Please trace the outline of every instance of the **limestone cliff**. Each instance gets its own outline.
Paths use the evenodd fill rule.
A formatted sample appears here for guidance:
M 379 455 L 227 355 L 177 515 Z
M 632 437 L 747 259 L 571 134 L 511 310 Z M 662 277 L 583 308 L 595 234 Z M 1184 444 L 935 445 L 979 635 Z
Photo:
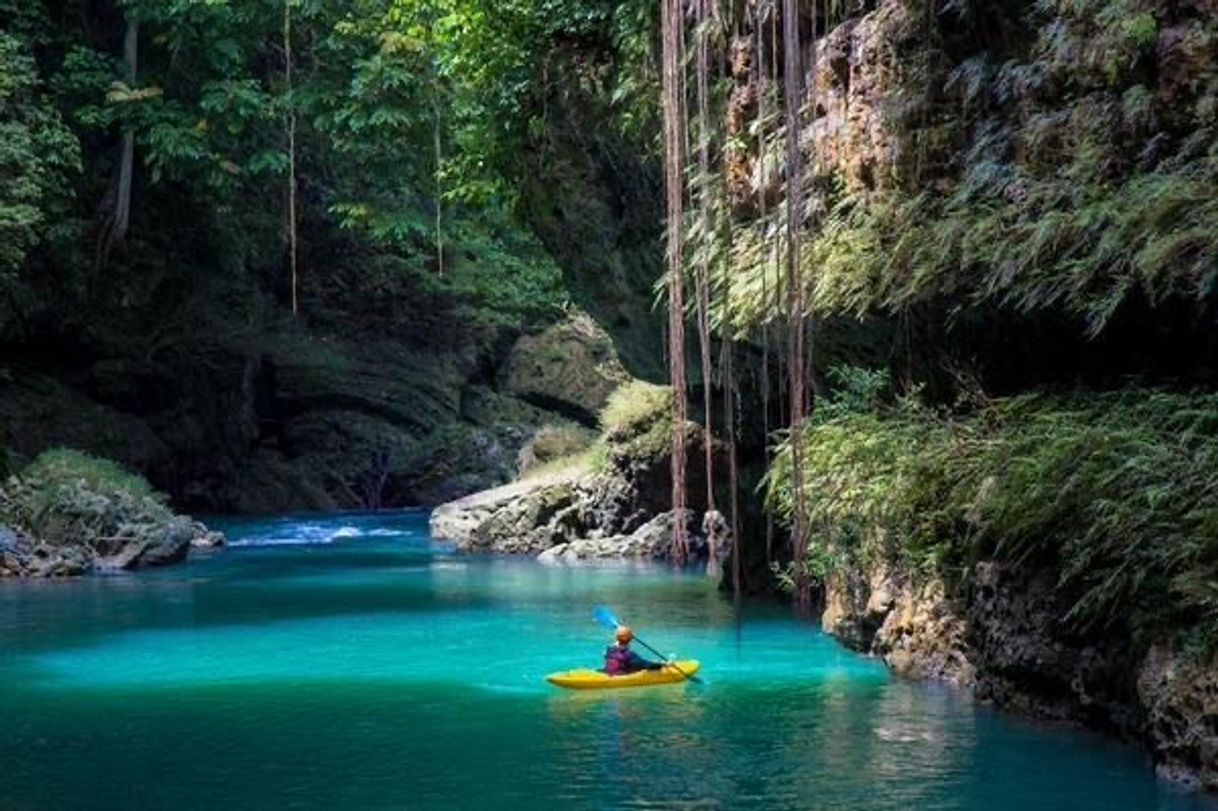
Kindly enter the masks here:
M 976 564 L 971 590 L 965 595 L 949 598 L 941 581 L 916 577 L 892 564 L 852 567 L 831 577 L 826 587 L 822 626 L 852 648 L 881 657 L 897 674 L 913 678 L 944 680 L 975 691 L 977 697 L 1005 710 L 1052 721 L 1076 723 L 1108 731 L 1145 747 L 1164 776 L 1218 790 L 1218 662 L 1160 641 L 1147 644 L 1121 632 L 1097 637 L 1078 633 L 1060 621 L 1065 609 L 1052 576 L 1019 574 L 991 561 Z

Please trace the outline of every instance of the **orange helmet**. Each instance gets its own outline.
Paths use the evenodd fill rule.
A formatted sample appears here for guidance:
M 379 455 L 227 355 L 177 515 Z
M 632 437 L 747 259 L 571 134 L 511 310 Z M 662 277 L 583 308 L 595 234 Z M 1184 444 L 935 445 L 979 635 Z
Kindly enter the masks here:
M 619 626 L 616 631 L 615 636 L 617 642 L 624 645 L 629 643 L 634 637 L 632 630 L 626 626 Z

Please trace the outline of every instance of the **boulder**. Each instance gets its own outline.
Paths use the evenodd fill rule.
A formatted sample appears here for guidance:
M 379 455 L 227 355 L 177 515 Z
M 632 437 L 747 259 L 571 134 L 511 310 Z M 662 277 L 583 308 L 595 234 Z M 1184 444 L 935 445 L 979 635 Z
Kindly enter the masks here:
M 225 545 L 224 536 L 187 517 L 174 514 L 146 481 L 112 462 L 75 451 L 57 450 L 43 453 L 17 476 L 8 480 L 0 491 L 0 504 L 17 526 L 0 526 L 0 575 L 30 577 L 76 576 L 94 570 L 115 571 L 167 565 L 184 561 L 193 547 L 214 548 Z
M 501 552 L 538 551 L 553 544 L 545 541 L 555 533 L 544 529 L 553 519 L 570 520 L 570 512 L 564 512 L 574 505 L 576 475 L 568 473 L 559 474 L 529 479 L 478 493 L 440 506 L 433 511 L 430 521 L 430 530 L 432 537 L 454 543 L 459 551 L 488 551 Z
M 140 567 L 151 567 L 177 563 L 186 559 L 196 534 L 194 522 L 187 518 L 178 517 L 154 533 L 152 541 L 138 558 L 136 563 Z
M 227 538 L 222 532 L 210 530 L 205 524 L 195 521 L 192 525 L 192 536 L 190 544 L 193 550 L 216 550 L 227 546 Z
M 612 393 L 629 378 L 610 336 L 588 315 L 576 311 L 566 320 L 537 335 L 521 337 L 510 352 L 502 387 L 515 396 L 590 426 L 595 425 L 598 415 Z
M 1218 789 L 1218 662 L 1212 657 L 1185 654 L 1167 645 L 1159 644 L 1151 647 L 1140 668 L 1137 681 L 1138 694 L 1146 713 L 1146 732 L 1149 745 L 1160 773 L 1170 778 L 1200 784 L 1211 790 Z
M 558 544 L 540 553 L 537 558 L 540 563 L 554 565 L 613 559 L 660 560 L 667 558 L 670 547 L 672 534 L 673 512 L 668 512 L 656 516 L 629 535 L 579 538 Z M 691 536 L 691 543 L 696 554 L 704 551 L 705 543 L 702 536 Z M 693 511 L 686 511 L 686 522 L 692 524 L 694 517 Z

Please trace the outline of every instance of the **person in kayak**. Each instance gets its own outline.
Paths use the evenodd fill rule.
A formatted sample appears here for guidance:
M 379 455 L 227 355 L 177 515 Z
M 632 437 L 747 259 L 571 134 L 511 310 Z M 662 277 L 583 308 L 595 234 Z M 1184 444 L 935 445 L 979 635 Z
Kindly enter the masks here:
M 619 626 L 616 631 L 615 636 L 616 642 L 608 647 L 605 654 L 605 665 L 604 672 L 611 676 L 624 675 L 644 670 L 659 670 L 663 668 L 663 663 L 649 661 L 643 658 L 629 648 L 630 643 L 634 637 L 631 629 L 625 626 Z

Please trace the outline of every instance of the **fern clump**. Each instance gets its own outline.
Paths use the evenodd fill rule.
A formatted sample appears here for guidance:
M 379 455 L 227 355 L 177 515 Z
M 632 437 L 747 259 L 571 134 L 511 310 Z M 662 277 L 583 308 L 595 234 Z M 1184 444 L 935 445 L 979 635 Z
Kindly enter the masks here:
M 1179 630 L 1218 644 L 1218 395 L 1170 393 L 1143 387 L 1102 394 L 1030 395 L 991 402 L 964 415 L 932 410 L 913 398 L 891 400 L 877 407 L 839 397 L 805 428 L 808 512 L 819 552 L 835 567 L 862 560 L 895 562 L 912 571 L 939 576 L 950 585 L 963 587 L 978 559 L 995 559 L 1021 570 L 1054 572 L 1069 606 L 1061 619 L 1077 631 L 1101 630 L 1123 622 L 1141 630 Z M 790 513 L 790 450 L 782 444 L 767 482 L 768 503 L 782 516 Z

